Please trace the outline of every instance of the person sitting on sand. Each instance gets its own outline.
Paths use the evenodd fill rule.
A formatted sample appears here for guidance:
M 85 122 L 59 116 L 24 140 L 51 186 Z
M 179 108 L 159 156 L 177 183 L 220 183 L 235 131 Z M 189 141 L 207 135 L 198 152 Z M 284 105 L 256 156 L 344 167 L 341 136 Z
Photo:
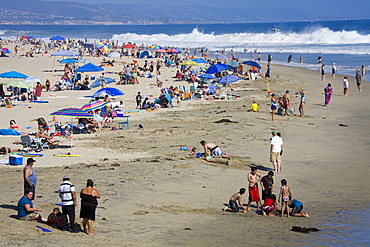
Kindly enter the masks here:
M 229 157 L 228 156 L 222 153 L 219 147 L 212 143 L 208 143 L 204 140 L 203 139 L 200 143 L 204 148 L 204 153 L 207 153 L 207 150 L 209 150 L 212 157 L 213 156 L 215 158 L 221 157 L 225 158 Z
M 205 153 L 205 159 L 207 162 L 211 162 L 220 163 L 226 165 L 231 165 L 231 157 L 229 156 L 227 156 L 227 160 L 226 158 L 225 160 L 226 156 L 223 158 L 218 157 L 214 157 L 210 155 L 210 151 L 207 151 L 207 153 Z
M 33 207 L 33 202 L 32 204 L 31 199 L 33 196 L 33 192 L 31 191 L 26 191 L 25 195 L 18 201 L 17 208 L 18 212 L 18 216 L 20 220 L 30 221 L 33 220 L 37 220 L 41 222 L 46 222 L 46 219 L 42 218 L 42 217 L 39 213 L 39 212 L 43 211 L 35 207 Z
M 301 212 L 303 208 L 303 204 L 299 201 L 295 199 L 291 200 L 291 197 L 290 200 L 288 204 L 290 208 L 292 208 L 291 212 L 290 213 L 291 216 L 300 217 L 304 217 L 308 218 L 309 216 L 307 212 L 305 212 L 301 213 Z
M 246 189 L 245 188 L 241 188 L 238 192 L 232 195 L 229 201 L 229 207 L 226 207 L 223 209 L 224 211 L 239 212 L 239 208 L 238 205 L 243 208 L 243 212 L 245 213 L 247 209 L 242 203 L 241 198 L 242 200 L 242 195 L 245 194 Z
M 262 214 L 265 216 L 272 216 L 276 214 L 278 206 L 277 208 L 276 196 L 273 193 L 270 197 L 265 200 L 263 205 L 262 206 Z
M 0 150 L 0 154 L 8 154 L 13 152 L 17 152 L 21 150 L 19 149 L 12 149 L 9 147 L 1 147 Z
M 11 119 L 13 120 L 10 120 L 10 128 L 14 130 L 18 130 L 19 127 L 18 126 L 15 120 Z
M 50 225 L 59 229 L 62 229 L 63 227 L 63 219 L 62 214 L 58 208 L 54 208 L 52 212 L 53 213 L 50 213 L 47 219 L 47 223 Z
M 257 103 L 254 101 L 253 102 L 250 107 L 251 108 L 247 110 L 248 112 L 252 111 L 253 112 L 258 112 L 259 111 L 259 107 Z

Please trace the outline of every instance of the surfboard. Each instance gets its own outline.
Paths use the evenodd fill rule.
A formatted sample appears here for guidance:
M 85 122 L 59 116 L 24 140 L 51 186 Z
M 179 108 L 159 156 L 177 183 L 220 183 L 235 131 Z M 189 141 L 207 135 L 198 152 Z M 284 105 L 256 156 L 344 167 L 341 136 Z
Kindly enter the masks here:
M 57 153 L 59 154 L 55 154 L 55 156 L 62 157 L 75 157 L 82 156 L 82 154 L 80 153 Z
M 39 101 L 35 100 L 37 101 L 30 101 L 28 102 L 35 103 L 49 103 L 49 101 Z
M 16 154 L 24 157 L 43 157 L 43 154 L 39 153 L 18 153 Z

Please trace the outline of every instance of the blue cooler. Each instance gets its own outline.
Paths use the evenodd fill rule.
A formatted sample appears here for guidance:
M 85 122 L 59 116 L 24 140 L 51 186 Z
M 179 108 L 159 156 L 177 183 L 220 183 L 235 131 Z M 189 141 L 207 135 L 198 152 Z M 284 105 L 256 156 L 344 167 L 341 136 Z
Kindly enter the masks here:
M 23 156 L 14 155 L 10 155 L 9 158 L 9 165 L 22 165 L 23 163 Z
M 124 117 L 124 113 L 121 113 L 117 112 L 117 117 Z

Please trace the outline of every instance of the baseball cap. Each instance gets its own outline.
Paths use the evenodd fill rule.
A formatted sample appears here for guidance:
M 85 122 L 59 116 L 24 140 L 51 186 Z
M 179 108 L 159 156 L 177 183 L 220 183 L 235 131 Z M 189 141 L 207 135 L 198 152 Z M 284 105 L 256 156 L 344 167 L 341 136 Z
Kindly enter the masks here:
M 270 133 L 275 134 L 277 134 L 277 132 L 278 131 L 274 130 Z
M 28 158 L 27 160 L 27 164 L 34 162 L 36 162 L 36 160 L 32 158 Z
M 67 175 L 63 177 L 63 180 L 70 180 L 70 177 Z

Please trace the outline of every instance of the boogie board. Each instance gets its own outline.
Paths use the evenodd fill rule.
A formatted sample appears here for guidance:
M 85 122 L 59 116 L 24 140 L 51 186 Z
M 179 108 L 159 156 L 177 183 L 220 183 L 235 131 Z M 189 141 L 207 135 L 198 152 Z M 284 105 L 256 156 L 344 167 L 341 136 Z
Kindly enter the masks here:
M 37 153 L 20 153 L 16 154 L 24 157 L 43 157 L 43 154 Z
M 59 154 L 55 154 L 55 156 L 62 157 L 75 157 L 82 156 L 82 154 L 80 153 L 57 153 Z
M 35 103 L 49 103 L 49 101 L 40 101 L 34 100 L 36 101 L 30 101 L 28 102 Z

